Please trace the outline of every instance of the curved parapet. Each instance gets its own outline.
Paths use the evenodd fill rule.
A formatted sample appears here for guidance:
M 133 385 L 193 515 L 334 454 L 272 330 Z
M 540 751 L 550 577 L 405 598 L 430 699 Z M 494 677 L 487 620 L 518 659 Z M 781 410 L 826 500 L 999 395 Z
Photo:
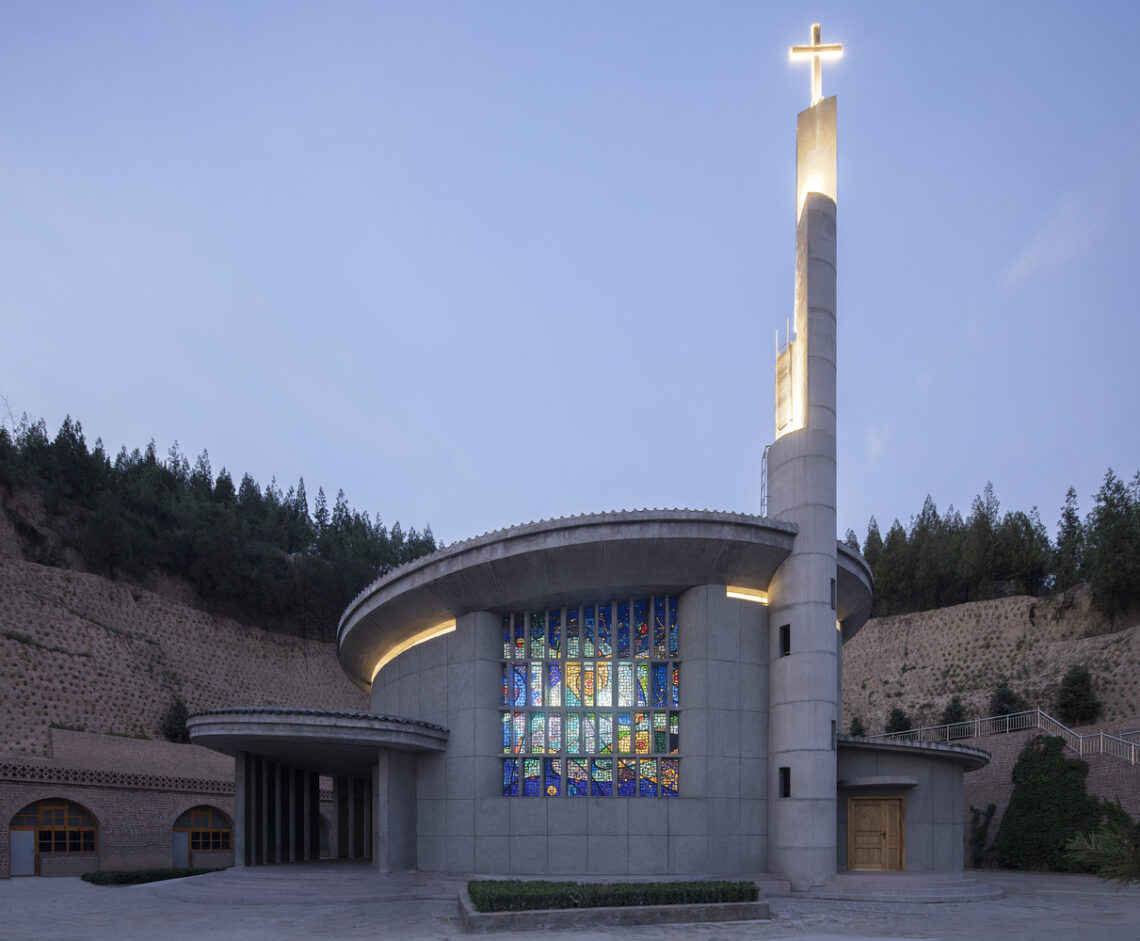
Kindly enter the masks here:
M 287 764 L 298 764 L 328 775 L 368 774 L 381 748 L 412 752 L 445 750 L 449 734 L 448 730 L 428 722 L 374 713 L 268 707 L 238 707 L 212 710 L 190 716 L 186 722 L 192 742 L 231 755 L 244 752 Z
M 428 637 L 460 616 L 475 611 L 509 612 L 532 605 L 577 602 L 584 593 L 599 595 L 675 594 L 700 584 L 725 584 L 766 591 L 773 573 L 791 552 L 797 529 L 794 524 L 750 515 L 716 511 L 645 510 L 586 515 L 539 522 L 505 529 L 453 545 L 401 567 L 376 581 L 357 597 L 343 615 L 337 632 L 340 665 L 356 684 L 367 691 L 378 665 L 397 650 Z

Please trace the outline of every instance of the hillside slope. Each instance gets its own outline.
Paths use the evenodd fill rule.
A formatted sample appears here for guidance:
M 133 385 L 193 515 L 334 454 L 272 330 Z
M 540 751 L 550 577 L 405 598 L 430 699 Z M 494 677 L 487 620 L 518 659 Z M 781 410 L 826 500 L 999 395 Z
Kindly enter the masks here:
M 943 709 L 954 694 L 960 695 L 969 716 L 987 716 L 989 696 L 1003 678 L 1032 705 L 1051 711 L 1061 678 L 1072 664 L 1085 664 L 1092 674 L 1095 692 L 1106 708 L 1100 726 L 1120 731 L 1140 728 L 1140 625 L 1136 618 L 1114 626 L 1090 609 L 1086 590 L 1067 597 L 1039 598 L 1020 596 L 872 620 L 844 647 L 844 729 L 855 714 L 861 717 L 869 733 L 882 732 L 889 711 L 897 705 L 912 717 L 915 725 L 938 724 Z
M 354 710 L 367 709 L 367 699 L 340 671 L 332 644 L 271 633 L 216 617 L 159 594 L 94 575 L 0 557 L 0 753 L 46 756 L 50 751 L 49 728 L 54 727 L 159 739 L 161 719 L 173 700 L 181 696 L 191 711 L 227 706 L 275 705 Z

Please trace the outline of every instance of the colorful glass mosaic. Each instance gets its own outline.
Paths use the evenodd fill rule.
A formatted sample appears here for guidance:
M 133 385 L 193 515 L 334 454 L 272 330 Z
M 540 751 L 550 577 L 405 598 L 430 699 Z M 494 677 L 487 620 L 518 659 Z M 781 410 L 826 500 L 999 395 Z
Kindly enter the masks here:
M 649 703 L 649 664 L 645 663 L 637 663 L 635 666 L 635 679 L 636 705 L 639 707 L 646 707 Z
M 630 657 L 630 603 L 622 602 L 617 605 L 616 625 L 617 633 L 617 657 Z
M 561 653 L 561 612 L 551 611 L 548 617 L 548 635 L 547 656 L 552 659 L 558 658 Z
M 523 767 L 523 779 L 522 784 L 523 796 L 538 796 L 540 792 L 540 772 L 541 760 L 537 758 L 527 758 L 522 759 Z
M 630 758 L 618 758 L 616 774 L 617 778 L 617 793 L 619 797 L 632 797 L 637 795 L 637 760 Z
M 680 703 L 680 670 L 675 658 L 678 645 L 676 598 L 654 597 L 515 613 L 502 619 L 503 658 L 501 730 L 505 796 L 581 796 L 670 797 L 678 794 Z
M 657 797 L 657 759 L 638 759 L 638 794 L 642 797 Z
M 602 658 L 612 657 L 612 623 L 611 619 L 612 607 L 608 604 L 598 606 L 597 612 L 596 641 L 597 657 Z
M 612 758 L 593 758 L 591 762 L 591 795 L 608 797 L 613 795 L 613 779 Z
M 532 612 L 530 616 L 530 644 L 529 655 L 531 659 L 543 659 L 545 655 L 545 614 Z
M 567 609 L 566 616 L 566 628 L 565 632 L 566 642 L 566 657 L 571 658 L 581 657 L 580 642 L 580 632 L 579 609 L 575 606 Z
M 567 777 L 566 792 L 568 796 L 576 797 L 581 796 L 588 796 L 590 789 L 590 783 L 588 771 L 589 760 L 584 758 L 569 758 L 567 762 Z

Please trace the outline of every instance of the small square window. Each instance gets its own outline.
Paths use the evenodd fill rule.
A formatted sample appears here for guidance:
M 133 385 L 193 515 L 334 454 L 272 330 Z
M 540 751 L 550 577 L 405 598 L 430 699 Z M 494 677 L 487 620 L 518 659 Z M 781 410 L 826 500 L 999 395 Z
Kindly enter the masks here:
M 779 655 L 782 657 L 790 655 L 790 624 L 786 624 L 779 627 Z
M 789 798 L 791 795 L 790 772 L 790 767 L 779 767 L 779 796 L 782 798 Z

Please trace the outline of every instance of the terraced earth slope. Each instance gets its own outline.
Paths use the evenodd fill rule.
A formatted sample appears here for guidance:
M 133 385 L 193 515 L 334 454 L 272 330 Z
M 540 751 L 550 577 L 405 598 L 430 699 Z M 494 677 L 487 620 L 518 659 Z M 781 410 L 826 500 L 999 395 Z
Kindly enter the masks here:
M 860 716 L 869 734 L 883 731 L 888 714 L 895 705 L 912 717 L 915 726 L 940 724 L 943 709 L 954 694 L 960 695 L 970 717 L 988 715 L 989 696 L 1003 678 L 1033 706 L 1052 713 L 1060 680 L 1073 663 L 1089 667 L 1096 693 L 1106 710 L 1097 726 L 1110 732 L 1140 729 L 1140 615 L 1112 625 L 1090 608 L 1086 590 L 1050 598 L 1015 597 L 960 605 L 921 613 L 873 619 L 844 647 L 844 729 L 855 715 Z
M 159 740 L 161 720 L 174 699 L 180 696 L 191 712 L 224 706 L 277 705 L 354 710 L 367 709 L 367 699 L 339 670 L 333 645 L 260 630 L 205 613 L 163 595 L 89 574 L 0 556 L 0 753 L 48 757 L 51 727 Z

